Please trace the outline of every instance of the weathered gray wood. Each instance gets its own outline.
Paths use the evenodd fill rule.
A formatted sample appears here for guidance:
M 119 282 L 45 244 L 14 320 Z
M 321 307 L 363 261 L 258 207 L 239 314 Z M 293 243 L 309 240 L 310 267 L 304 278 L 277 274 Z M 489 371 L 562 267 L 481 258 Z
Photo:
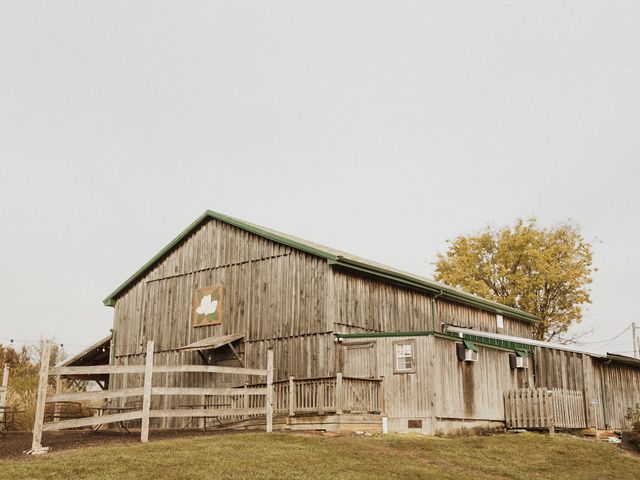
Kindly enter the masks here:
M 52 431 L 64 429 L 76 428 L 106 424 L 138 419 L 142 418 L 142 411 L 133 411 L 121 413 L 104 415 L 73 419 L 63 420 L 59 422 L 44 423 L 44 431 Z
M 2 372 L 2 386 L 0 386 L 0 407 L 7 407 L 7 391 L 9 387 L 9 364 L 5 362 L 4 366 L 4 370 Z
M 145 369 L 144 365 L 105 365 L 103 366 L 86 366 L 64 367 L 57 367 L 51 368 L 49 374 L 52 375 L 83 375 L 106 374 L 131 373 L 144 373 Z
M 41 444 L 43 428 L 45 408 L 47 392 L 51 346 L 49 342 L 45 341 L 42 346 L 41 357 L 41 361 L 37 393 L 35 415 L 31 451 L 28 453 L 36 454 L 42 453 L 48 450 L 43 448 Z
M 141 386 L 137 388 L 133 388 L 112 390 L 81 392 L 72 392 L 55 394 L 47 396 L 47 403 L 66 401 L 76 401 L 95 400 L 115 398 L 121 398 L 133 396 L 143 395 L 144 390 Z
M 289 398 L 289 402 L 288 408 L 289 412 L 289 416 L 294 416 L 295 414 L 296 401 L 295 382 L 294 384 L 295 377 L 290 375 L 289 380 L 289 393 L 288 391 Z
M 214 408 L 188 409 L 155 410 L 150 410 L 149 415 L 152 418 L 165 418 L 188 417 L 200 418 L 203 417 L 220 417 L 231 416 L 252 415 L 265 416 L 265 408 L 251 408 L 247 409 L 241 408 Z
M 154 345 L 154 341 L 150 339 L 147 343 L 146 359 L 145 364 L 144 387 L 142 410 L 141 441 L 144 443 L 148 442 L 149 434 L 149 415 L 151 403 L 153 369 Z
M 273 358 L 273 350 L 269 349 L 267 352 L 267 379 L 266 408 L 266 432 L 273 432 L 273 377 L 274 373 Z
M 546 403 L 546 409 L 547 421 L 549 429 L 549 433 L 552 437 L 555 433 L 555 419 L 553 407 L 553 397 L 550 391 L 546 398 L 547 402 Z
M 213 395 L 238 396 L 261 395 L 267 395 L 267 388 L 211 388 L 182 387 L 152 387 L 152 395 L 181 395 L 190 396 Z
M 56 389 L 54 397 L 62 393 L 62 378 L 60 375 L 56 375 Z M 54 408 L 54 422 L 58 422 L 61 420 L 60 415 L 60 405 L 56 403 L 55 407 Z M 51 399 L 53 397 L 49 397 L 47 402 L 49 402 L 56 401 Z
M 236 367 L 214 366 L 202 365 L 179 365 L 175 366 L 167 365 L 156 365 L 153 369 L 153 373 L 165 373 L 169 372 L 176 373 L 184 373 L 188 372 L 193 373 L 219 373 L 243 375 L 267 376 L 267 370 L 261 369 L 244 368 Z
M 342 373 L 338 372 L 336 375 L 335 399 L 336 414 L 343 414 L 343 382 Z
M 10 367 L 8 363 L 5 363 L 3 372 L 2 383 L 0 387 L 0 407 L 6 407 L 6 400 L 8 388 L 9 374 Z M 0 418 L 4 424 L 5 418 L 4 408 L 0 413 Z

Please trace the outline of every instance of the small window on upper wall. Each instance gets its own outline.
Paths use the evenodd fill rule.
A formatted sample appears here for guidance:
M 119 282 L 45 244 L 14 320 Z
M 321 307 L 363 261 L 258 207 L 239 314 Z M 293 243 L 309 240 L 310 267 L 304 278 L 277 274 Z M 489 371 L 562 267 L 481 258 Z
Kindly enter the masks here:
M 497 314 L 496 317 L 497 328 L 499 329 L 503 329 L 504 327 L 504 320 L 502 315 L 501 314 Z
M 397 341 L 393 343 L 394 347 L 394 373 L 412 373 L 416 371 L 415 366 L 415 360 L 414 356 L 415 342 L 414 340 L 410 340 L 406 341 Z

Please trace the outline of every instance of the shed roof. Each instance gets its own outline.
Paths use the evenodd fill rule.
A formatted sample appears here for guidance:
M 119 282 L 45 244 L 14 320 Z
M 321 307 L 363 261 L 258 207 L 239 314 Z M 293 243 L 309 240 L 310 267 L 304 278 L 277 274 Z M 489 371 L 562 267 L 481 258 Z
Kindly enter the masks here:
M 229 334 L 231 335 L 215 336 L 207 337 L 207 338 L 193 342 L 185 346 L 179 348 L 179 350 L 186 351 L 195 351 L 212 349 L 216 349 L 240 339 L 244 338 L 244 334 Z
M 438 295 L 444 299 L 530 322 L 538 321 L 537 317 L 529 313 L 488 300 L 418 275 L 400 270 L 335 249 L 266 228 L 213 211 L 207 210 L 151 259 L 115 290 L 105 298 L 104 304 L 108 306 L 114 306 L 117 298 L 121 294 L 146 273 L 153 265 L 164 257 L 195 230 L 211 218 L 244 230 L 259 236 L 327 260 L 329 264 L 376 277 L 392 283 L 410 287 L 434 295 Z

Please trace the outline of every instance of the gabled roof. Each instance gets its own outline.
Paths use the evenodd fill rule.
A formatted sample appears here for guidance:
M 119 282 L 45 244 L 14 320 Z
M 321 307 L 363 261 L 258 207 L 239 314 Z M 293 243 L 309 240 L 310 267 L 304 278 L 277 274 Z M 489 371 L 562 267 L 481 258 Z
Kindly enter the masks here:
M 84 350 L 56 365 L 56 367 L 77 366 L 105 365 L 109 364 L 110 348 L 112 336 L 113 335 L 109 334 Z
M 211 218 L 247 231 L 256 235 L 327 260 L 328 264 L 374 276 L 392 283 L 416 289 L 455 302 L 497 313 L 521 320 L 531 322 L 538 321 L 537 317 L 529 313 L 485 299 L 421 276 L 406 272 L 331 248 L 215 212 L 207 210 L 149 261 L 144 265 L 105 299 L 103 304 L 114 307 L 117 297 L 147 272 L 153 265 L 164 257 L 195 230 Z

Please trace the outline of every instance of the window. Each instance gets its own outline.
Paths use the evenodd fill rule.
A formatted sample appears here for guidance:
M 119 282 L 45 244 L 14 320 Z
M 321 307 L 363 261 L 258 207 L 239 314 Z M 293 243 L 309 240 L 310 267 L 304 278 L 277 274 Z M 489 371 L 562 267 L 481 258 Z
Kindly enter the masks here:
M 497 314 L 496 317 L 497 328 L 500 329 L 504 329 L 504 320 L 502 315 L 501 314 Z
M 395 364 L 394 373 L 412 373 L 416 371 L 415 367 L 414 350 L 415 342 L 413 339 L 408 341 L 400 341 L 394 342 Z

